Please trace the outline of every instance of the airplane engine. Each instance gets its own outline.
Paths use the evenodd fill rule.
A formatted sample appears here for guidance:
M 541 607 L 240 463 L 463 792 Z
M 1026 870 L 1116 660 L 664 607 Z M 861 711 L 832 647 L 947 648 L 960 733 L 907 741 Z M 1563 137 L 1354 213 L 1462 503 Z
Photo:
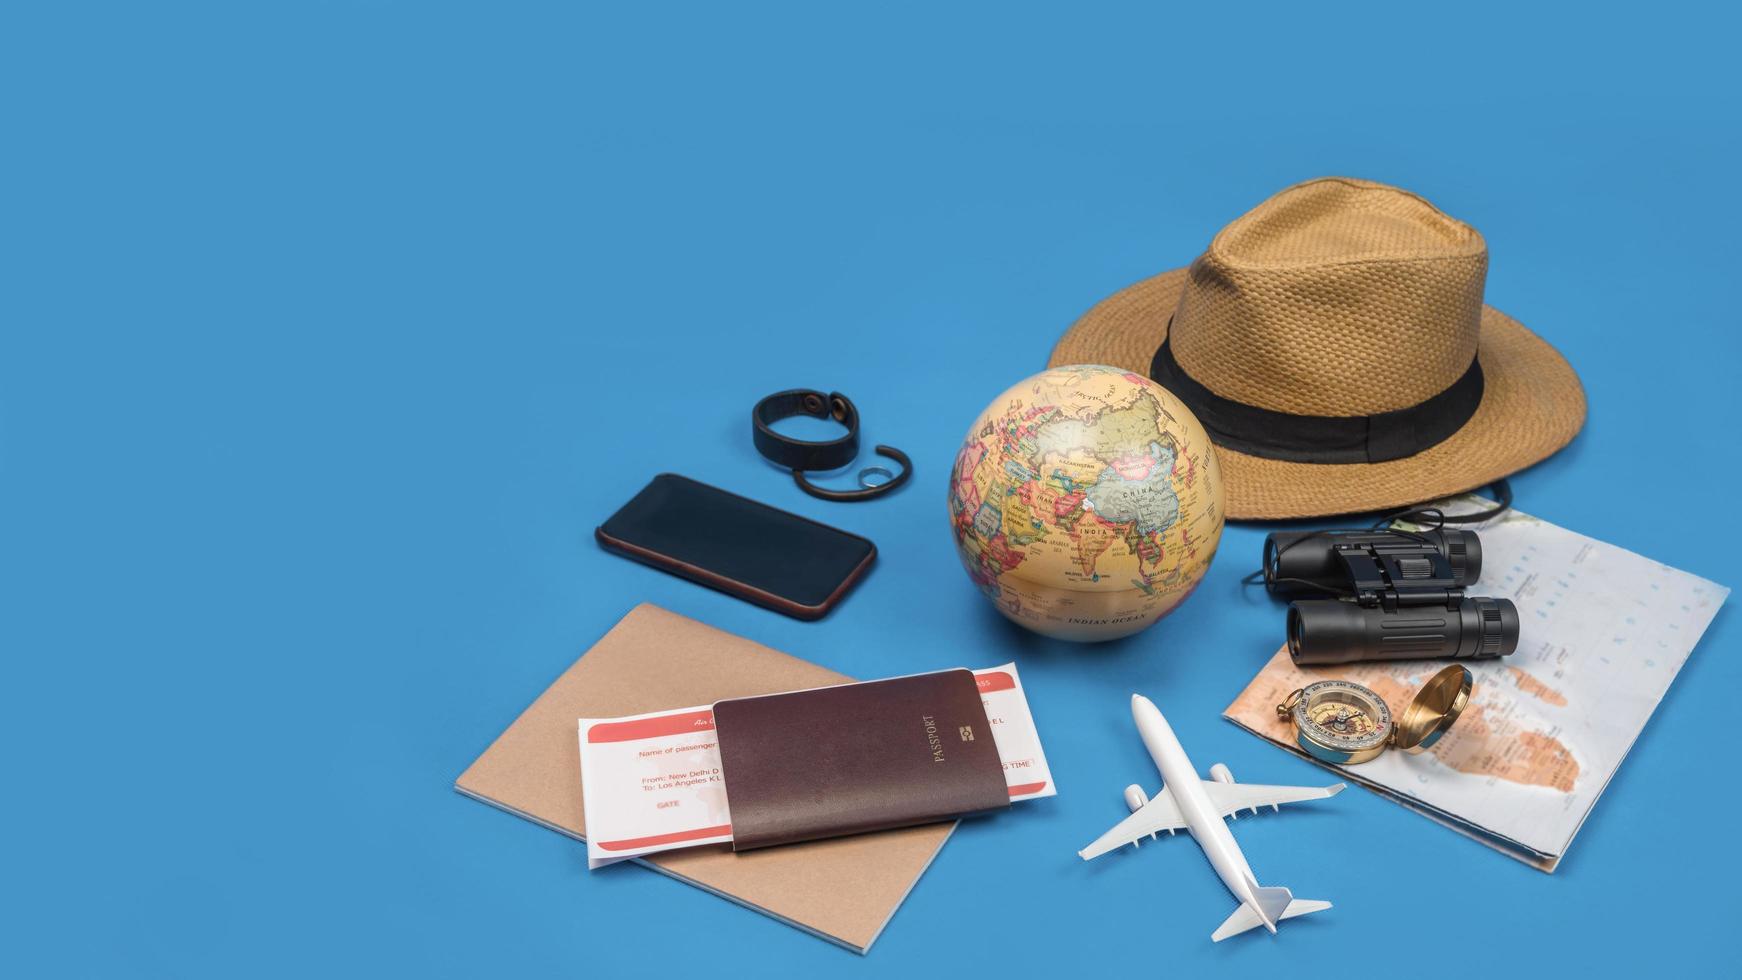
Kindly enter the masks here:
M 1234 776 L 1226 765 L 1222 763 L 1216 763 L 1210 769 L 1210 775 L 1213 780 L 1220 783 L 1231 784 L 1235 782 Z
M 1147 804 L 1148 800 L 1147 796 L 1143 789 L 1137 784 L 1131 784 L 1124 791 L 1124 799 L 1130 811 L 1134 812 Z

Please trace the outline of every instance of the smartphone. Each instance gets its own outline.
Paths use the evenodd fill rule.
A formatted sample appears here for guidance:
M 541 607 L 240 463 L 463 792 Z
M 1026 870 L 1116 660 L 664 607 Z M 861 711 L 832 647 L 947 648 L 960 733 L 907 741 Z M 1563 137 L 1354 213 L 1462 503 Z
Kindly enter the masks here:
M 657 477 L 596 530 L 596 538 L 606 550 L 796 618 L 813 621 L 827 614 L 863 576 L 875 559 L 877 549 L 869 540 L 669 472 Z

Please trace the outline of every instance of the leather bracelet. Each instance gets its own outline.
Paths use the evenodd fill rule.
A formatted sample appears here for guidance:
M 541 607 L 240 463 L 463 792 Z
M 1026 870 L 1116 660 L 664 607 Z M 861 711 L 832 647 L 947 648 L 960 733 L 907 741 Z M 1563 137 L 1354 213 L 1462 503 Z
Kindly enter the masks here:
M 841 393 L 825 394 L 815 390 L 795 389 L 769 395 L 757 403 L 753 411 L 753 435 L 756 447 L 765 458 L 787 469 L 825 471 L 839 469 L 851 463 L 858 456 L 859 424 L 857 408 Z M 846 427 L 846 433 L 837 439 L 825 441 L 806 441 L 780 435 L 771 428 L 773 421 L 802 415 L 822 419 L 832 418 Z
M 752 412 L 753 440 L 758 452 L 773 463 L 791 471 L 797 486 L 809 495 L 828 500 L 851 503 L 881 496 L 904 484 L 911 476 L 911 462 L 905 453 L 886 445 L 875 446 L 875 452 L 900 464 L 900 472 L 892 474 L 883 466 L 864 467 L 859 473 L 860 490 L 835 490 L 812 485 L 805 476 L 805 470 L 825 471 L 843 468 L 857 458 L 859 445 L 859 414 L 851 400 L 839 392 L 829 393 L 806 389 L 794 389 L 771 394 L 757 403 Z M 837 439 L 822 441 L 798 440 L 773 431 L 772 422 L 802 415 L 822 419 L 832 418 L 846 428 L 846 433 Z M 876 473 L 887 477 L 885 482 L 873 484 L 867 479 Z

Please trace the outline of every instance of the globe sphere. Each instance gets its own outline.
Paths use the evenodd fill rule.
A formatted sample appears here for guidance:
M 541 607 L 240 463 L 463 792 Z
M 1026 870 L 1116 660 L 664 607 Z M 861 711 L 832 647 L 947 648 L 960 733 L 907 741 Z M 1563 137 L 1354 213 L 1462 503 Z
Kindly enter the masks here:
M 969 429 L 954 462 L 948 493 L 950 519 L 959 555 L 971 580 L 1005 617 L 1040 634 L 1069 640 L 1096 641 L 1125 637 L 1148 627 L 1176 608 L 1202 580 L 1217 549 L 1224 522 L 1224 495 L 1213 446 L 1199 421 L 1180 400 L 1148 378 L 1114 367 L 1083 365 L 1053 368 L 1018 383 L 996 398 Z

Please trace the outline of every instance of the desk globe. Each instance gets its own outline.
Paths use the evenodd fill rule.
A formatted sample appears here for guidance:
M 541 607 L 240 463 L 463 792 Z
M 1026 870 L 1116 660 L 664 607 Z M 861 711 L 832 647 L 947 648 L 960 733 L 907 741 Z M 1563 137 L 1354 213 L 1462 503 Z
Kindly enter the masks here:
M 950 518 L 960 558 L 971 579 L 1008 619 L 1044 635 L 1078 641 L 1109 640 L 1139 632 L 1172 611 L 1202 580 L 1217 548 L 1225 519 L 1223 491 L 1213 447 L 1201 424 L 1181 401 L 1148 378 L 1110 366 L 1070 366 L 1051 369 L 1020 382 L 996 398 L 968 430 L 948 481 Z

